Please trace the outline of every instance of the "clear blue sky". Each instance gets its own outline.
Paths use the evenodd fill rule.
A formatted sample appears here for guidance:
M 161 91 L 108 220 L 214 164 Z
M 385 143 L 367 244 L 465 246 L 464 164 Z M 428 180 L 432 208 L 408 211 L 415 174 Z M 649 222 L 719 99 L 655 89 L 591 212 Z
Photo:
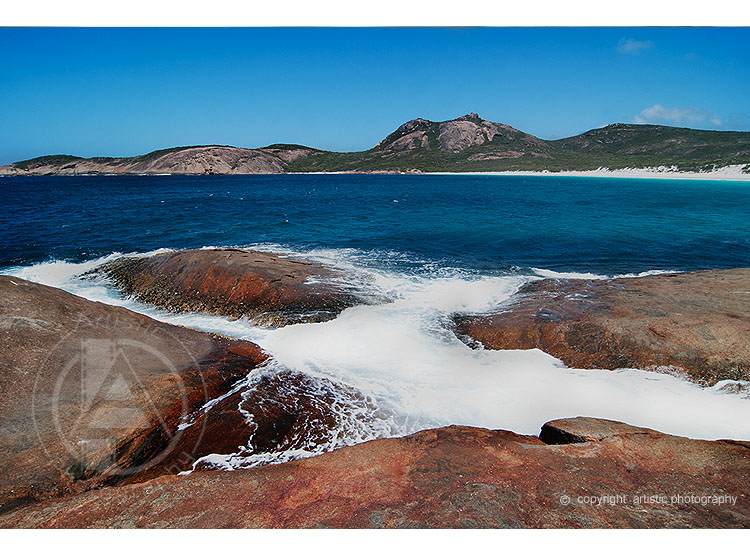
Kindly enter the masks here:
M 85 156 L 127 156 L 176 145 L 219 144 L 254 147 L 280 142 L 294 142 L 327 149 L 347 151 L 369 148 L 406 120 L 419 117 L 442 121 L 473 111 L 490 120 L 505 123 L 544 138 L 570 136 L 611 122 L 651 122 L 702 128 L 750 130 L 750 29 L 642 28 L 536 28 L 216 29 L 155 29 L 1 28 L 0 33 L 0 164 L 45 154 L 64 153 Z

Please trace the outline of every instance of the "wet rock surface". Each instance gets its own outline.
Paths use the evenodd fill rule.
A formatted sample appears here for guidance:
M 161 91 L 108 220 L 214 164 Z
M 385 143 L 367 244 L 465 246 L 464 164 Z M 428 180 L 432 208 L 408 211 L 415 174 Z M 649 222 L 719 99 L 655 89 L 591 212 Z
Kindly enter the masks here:
M 525 349 L 538 348 L 560 359 L 568 366 L 580 368 L 639 368 L 679 373 L 700 384 L 712 385 L 721 380 L 750 380 L 750 269 L 731 269 L 602 280 L 566 280 L 546 279 L 528 284 L 495 314 L 456 317 L 456 333 L 479 342 L 488 349 Z
M 334 318 L 344 309 L 361 302 L 338 281 L 343 276 L 340 272 L 320 265 L 283 258 L 269 253 L 237 249 L 199 249 L 160 254 L 145 258 L 121 258 L 105 264 L 90 273 L 108 276 L 124 293 L 144 303 L 175 312 L 204 312 L 237 318 L 248 317 L 258 325 L 281 326 L 294 323 L 327 321 Z
M 248 467 L 273 461 L 278 452 L 340 448 L 342 432 L 351 440 L 382 416 L 359 392 L 275 366 L 255 344 L 153 321 L 148 317 L 14 277 L 0 276 L 0 464 L 0 527 L 749 527 L 750 442 L 692 440 L 607 420 L 579 417 L 545 423 L 539 437 L 459 426 L 421 432 L 407 437 L 372 441 L 298 461 L 225 472 L 206 455 L 261 456 Z M 684 360 L 746 360 L 748 269 L 612 280 L 544 280 L 527 285 L 512 302 L 513 313 L 486 318 L 517 317 L 521 337 L 566 338 L 569 351 L 597 362 L 612 356 L 676 356 L 690 348 L 701 354 Z M 729 378 L 725 365 L 684 367 L 697 382 Z M 697 337 L 714 339 L 724 348 L 705 354 Z M 568 333 L 528 328 L 527 318 L 535 325 L 565 325 Z M 644 347 L 637 339 L 644 326 L 658 339 Z M 654 327 L 663 318 L 673 318 L 675 329 Z M 602 325 L 607 343 L 587 331 Z M 627 331 L 637 338 L 626 342 L 618 337 Z M 175 474 L 196 467 L 191 475 Z
M 241 383 L 239 387 L 199 414 L 193 424 L 185 429 L 175 447 L 170 453 L 147 471 L 124 481 L 123 483 L 140 482 L 165 473 L 174 474 L 188 470 L 231 470 L 281 462 L 331 450 L 363 439 L 370 429 L 368 425 L 378 417 L 377 409 L 370 400 L 357 391 L 324 379 L 315 378 L 287 370 L 269 372 Z
M 105 489 L 31 505 L 0 516 L 1 527 L 543 527 L 750 527 L 750 508 L 747 485 L 750 474 L 750 442 L 691 440 L 606 420 L 575 418 L 546 423 L 540 438 L 506 432 L 458 426 L 420 432 L 404 438 L 376 440 L 301 461 L 234 472 L 199 472 L 186 476 L 164 476 L 144 483 Z
M 12 277 L 0 275 L 0 416 L 0 513 L 36 500 L 123 482 L 149 471 L 151 475 L 171 471 L 164 465 L 157 467 L 170 456 L 195 457 L 206 451 L 214 453 L 216 437 L 206 432 L 203 420 L 195 424 L 192 437 L 182 437 L 177 425 L 209 401 L 231 391 L 234 385 L 267 360 L 268 356 L 252 343 L 165 324 L 127 310 L 83 299 L 63 291 Z M 229 429 L 223 435 L 241 431 Z

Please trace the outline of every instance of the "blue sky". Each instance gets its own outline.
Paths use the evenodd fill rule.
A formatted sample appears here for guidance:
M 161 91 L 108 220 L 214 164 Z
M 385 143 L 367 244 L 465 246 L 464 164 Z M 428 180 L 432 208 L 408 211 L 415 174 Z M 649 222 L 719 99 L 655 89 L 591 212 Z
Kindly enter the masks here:
M 613 122 L 660 123 L 700 128 L 750 130 L 750 29 L 714 28 L 328 28 L 158 29 L 4 28 L 0 30 L 0 164 L 45 154 L 64 153 L 85 156 L 129 156 L 176 145 L 217 144 L 257 147 L 279 142 L 294 142 L 327 149 L 346 151 L 368 149 L 403 122 L 418 117 L 443 121 L 472 111 L 489 120 L 505 123 L 544 138 L 562 138 Z

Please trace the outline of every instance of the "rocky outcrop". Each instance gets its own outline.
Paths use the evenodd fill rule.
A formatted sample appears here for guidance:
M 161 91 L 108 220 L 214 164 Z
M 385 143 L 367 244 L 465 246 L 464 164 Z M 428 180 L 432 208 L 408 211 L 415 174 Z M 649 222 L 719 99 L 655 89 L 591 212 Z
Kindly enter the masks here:
M 375 148 L 382 148 L 387 152 L 386 156 L 399 153 L 412 151 L 419 148 L 430 150 L 432 147 L 428 136 L 434 123 L 427 120 L 420 118 L 409 121 L 403 124 L 393 133 L 383 141 L 379 142 Z
M 342 310 L 359 302 L 341 283 L 342 273 L 320 265 L 283 258 L 268 253 L 237 249 L 202 249 L 159 254 L 145 258 L 121 258 L 94 269 L 93 274 L 106 275 L 125 293 L 142 302 L 176 312 L 204 312 L 237 318 L 246 316 L 259 325 L 280 326 L 292 323 L 319 322 L 332 319 Z
M 750 269 L 733 269 L 603 280 L 542 280 L 528 284 L 495 314 L 456 318 L 458 335 L 473 339 L 489 349 L 525 349 L 538 348 L 560 359 L 571 368 L 638 368 L 681 373 L 700 384 L 713 385 L 720 380 L 750 380 Z
M 29 506 L 0 516 L 0 527 L 381 527 L 398 528 L 431 527 L 565 527 L 569 528 L 670 527 L 750 527 L 750 503 L 746 486 L 750 470 L 750 442 L 690 440 L 605 420 L 577 418 L 546 423 L 539 438 L 505 432 L 457 426 L 420 432 L 409 437 L 368 442 L 309 459 L 243 471 L 198 473 L 187 476 L 166 476 L 144 483 L 100 490 Z
M 202 146 L 175 148 L 152 152 L 146 155 L 127 158 L 84 158 L 73 156 L 46 156 L 5 166 L 0 166 L 0 175 L 70 175 L 93 174 L 276 174 L 284 172 L 287 163 L 312 153 L 315 149 L 294 145 L 273 145 L 263 149 L 250 149 L 225 146 Z
M 0 358 L 0 456 L 3 472 L 0 476 L 0 512 L 16 504 L 120 481 L 145 469 L 174 447 L 179 423 L 209 400 L 229 391 L 234 384 L 268 358 L 253 344 L 163 324 L 121 308 L 91 302 L 62 291 L 16 278 L 0 276 L 0 332 L 3 348 Z
M 442 122 L 435 122 L 420 118 L 406 122 L 384 140 L 377 144 L 373 152 L 380 152 L 386 157 L 405 154 L 416 155 L 423 151 L 437 150 L 444 153 L 453 154 L 461 152 L 472 147 L 486 146 L 483 151 L 469 156 L 467 160 L 484 160 L 506 158 L 517 158 L 527 153 L 534 153 L 546 156 L 547 148 L 544 141 L 515 129 L 510 126 L 496 123 L 482 119 L 474 112 L 455 119 Z
M 471 113 L 457 119 L 440 123 L 438 139 L 440 150 L 451 152 L 459 152 L 475 145 L 480 145 L 492 140 L 495 136 L 500 134 L 500 126 L 492 122 L 481 120 L 476 113 Z M 501 126 L 507 128 L 509 126 Z
M 301 373 L 285 370 L 262 375 L 219 399 L 200 415 L 192 426 L 186 428 L 170 452 L 143 472 L 125 479 L 121 483 L 139 482 L 164 474 L 173 474 L 191 469 L 204 470 L 224 470 L 271 464 L 337 448 L 350 444 L 367 430 L 368 424 L 377 417 L 377 407 L 358 391 L 325 379 L 311 377 Z
M 268 377 L 263 377 L 268 356 L 252 343 L 161 323 L 127 310 L 82 299 L 66 292 L 13 277 L 0 276 L 0 455 L 0 514 L 31 502 L 95 488 L 129 483 L 190 469 L 195 461 L 206 455 L 232 453 L 241 449 L 255 453 L 273 452 L 289 447 L 310 448 L 339 424 L 319 384 L 312 384 L 303 377 L 280 369 Z M 262 375 L 245 388 L 250 373 Z
M 750 475 L 750 442 L 690 440 L 607 420 L 579 417 L 546 423 L 538 437 L 459 426 L 420 432 L 409 437 L 372 441 L 299 461 L 230 472 L 205 471 L 217 467 L 209 457 L 190 475 L 175 475 L 208 454 L 236 454 L 243 456 L 332 445 L 342 423 L 335 407 L 345 396 L 362 419 L 377 412 L 355 391 L 285 370 L 259 368 L 268 358 L 253 344 L 164 324 L 124 309 L 88 301 L 59 290 L 12 277 L 0 276 L 0 436 L 0 527 L 749 527 L 750 519 L 747 480 Z
M 171 152 L 155 158 L 137 162 L 131 166 L 127 165 L 121 169 L 121 173 L 160 173 L 183 174 L 252 174 L 283 173 L 284 162 L 277 157 L 261 151 L 231 147 L 212 146 L 210 147 L 197 147 Z

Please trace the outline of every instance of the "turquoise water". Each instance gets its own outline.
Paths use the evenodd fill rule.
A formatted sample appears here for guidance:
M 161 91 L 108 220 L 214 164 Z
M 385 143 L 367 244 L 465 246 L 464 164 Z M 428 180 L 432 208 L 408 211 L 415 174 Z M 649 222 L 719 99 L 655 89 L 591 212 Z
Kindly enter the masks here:
M 493 176 L 287 175 L 279 176 L 123 176 L 0 178 L 0 268 L 56 259 L 79 262 L 115 252 L 148 251 L 159 248 L 271 244 L 301 250 L 316 248 L 344 248 L 375 253 L 379 264 L 409 264 L 457 267 L 491 273 L 535 267 L 561 271 L 617 273 L 664 269 L 690 269 L 747 266 L 750 262 L 750 183 L 734 182 L 605 178 Z

